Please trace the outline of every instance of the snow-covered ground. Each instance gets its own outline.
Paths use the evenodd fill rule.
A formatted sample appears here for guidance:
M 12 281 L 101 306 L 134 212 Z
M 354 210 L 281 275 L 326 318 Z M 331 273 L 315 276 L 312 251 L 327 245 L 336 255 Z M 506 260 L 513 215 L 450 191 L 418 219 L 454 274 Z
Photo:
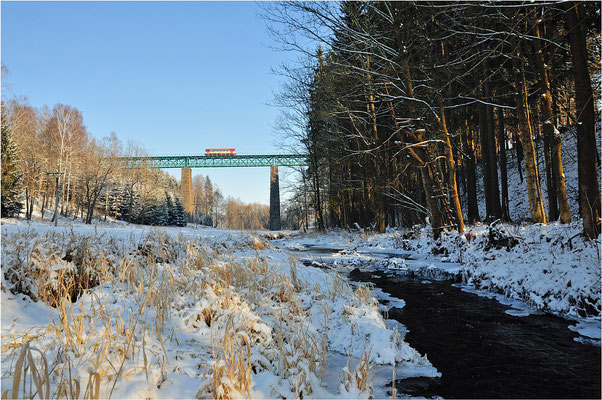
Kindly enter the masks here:
M 2 339 L 1 382 L 3 396 L 39 397 L 162 398 L 227 397 L 278 398 L 302 397 L 333 398 L 386 397 L 384 385 L 390 382 L 394 370 L 397 377 L 439 376 L 427 359 L 404 342 L 405 327 L 384 319 L 374 296 L 384 296 L 364 286 L 351 287 L 345 276 L 335 271 L 303 266 L 289 252 L 275 248 L 266 239 L 268 234 L 195 227 L 177 228 L 154 228 L 116 223 L 92 225 L 62 221 L 57 229 L 49 223 L 2 219 L 1 329 Z M 294 246 L 295 238 L 280 239 Z
M 284 232 L 279 240 L 270 232 L 245 232 L 193 226 L 182 228 L 154 228 L 115 222 L 86 225 L 62 220 L 58 229 L 47 222 L 2 219 L 2 290 L 1 294 L 2 350 L 1 373 L 2 393 L 29 395 L 41 390 L 47 396 L 91 397 L 140 398 L 242 397 L 265 398 L 302 396 L 325 398 L 386 397 L 394 368 L 396 378 L 439 375 L 433 365 L 404 341 L 406 327 L 384 317 L 388 311 L 376 301 L 385 301 L 388 307 L 404 308 L 405 302 L 382 291 L 347 282 L 346 273 L 356 268 L 385 270 L 388 274 L 414 274 L 426 279 L 452 279 L 465 290 L 491 297 L 512 307 L 506 312 L 517 317 L 547 310 L 576 320 L 569 328 L 582 335 L 575 340 L 600 345 L 600 243 L 581 239 L 579 222 L 567 225 L 500 225 L 493 230 L 516 239 L 516 243 L 498 248 L 491 243 L 488 225 L 472 226 L 462 235 L 451 232 L 434 241 L 428 228 L 374 234 L 340 231 L 325 234 Z M 311 265 L 296 262 L 313 253 Z M 76 301 L 65 301 L 68 292 Z
M 556 313 L 578 321 L 573 330 L 580 333 L 589 341 L 600 342 L 601 288 L 600 242 L 585 240 L 580 236 L 582 224 L 578 221 L 565 225 L 554 223 L 547 225 L 534 224 L 514 225 L 507 224 L 494 226 L 493 232 L 511 237 L 517 242 L 508 246 L 495 246 L 490 241 L 490 228 L 486 225 L 469 226 L 466 233 L 447 232 L 437 241 L 433 240 L 429 228 L 417 228 L 411 231 L 392 231 L 385 234 L 363 234 L 347 232 L 333 232 L 323 235 L 314 234 L 278 240 L 276 244 L 292 251 L 324 249 L 323 262 L 348 271 L 358 267 L 364 270 L 379 269 L 392 274 L 413 274 L 429 279 L 453 279 L 465 290 L 496 299 L 512 307 L 507 313 L 515 316 L 528 315 L 532 312 L 540 311 Z

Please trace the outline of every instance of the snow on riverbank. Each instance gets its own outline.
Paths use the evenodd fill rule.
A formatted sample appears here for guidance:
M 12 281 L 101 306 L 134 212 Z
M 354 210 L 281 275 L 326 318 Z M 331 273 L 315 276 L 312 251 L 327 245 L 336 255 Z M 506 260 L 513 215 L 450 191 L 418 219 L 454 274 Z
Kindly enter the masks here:
M 388 273 L 420 275 L 432 279 L 451 279 L 465 284 L 468 290 L 474 290 L 478 293 L 502 296 L 497 300 L 511 299 L 505 302 L 514 308 L 508 313 L 518 316 L 529 314 L 522 302 L 541 311 L 548 311 L 574 318 L 593 317 L 600 328 L 601 296 L 600 241 L 588 241 L 580 237 L 581 223 L 577 221 L 567 225 L 553 223 L 548 225 L 532 224 L 518 225 L 498 224 L 493 231 L 510 236 L 517 242 L 497 247 L 490 239 L 490 228 L 486 225 L 470 226 L 463 235 L 448 231 L 437 241 L 433 240 L 429 227 L 406 231 L 392 231 L 388 233 L 371 235 L 345 232 L 333 232 L 320 236 L 298 237 L 281 240 L 279 245 L 287 248 L 334 249 L 325 259 L 348 270 L 356 267 L 385 269 Z
M 522 226 L 502 226 L 498 229 L 516 239 L 517 244 L 513 246 L 497 246 L 491 243 L 488 227 L 483 225 L 472 227 L 463 235 L 452 233 L 446 235 L 438 242 L 431 241 L 424 230 L 416 239 L 402 240 L 402 246 L 413 249 L 423 248 L 442 255 L 444 261 L 462 263 L 465 282 L 477 288 L 503 294 L 508 297 L 518 299 L 541 310 L 582 317 L 589 316 L 600 316 L 601 308 L 600 285 L 600 265 L 599 242 L 583 240 L 580 236 L 581 227 L 578 222 L 569 225 L 551 224 L 546 226 L 529 224 Z
M 134 398 L 250 397 L 255 398 L 293 397 L 354 398 L 386 393 L 373 385 L 377 382 L 384 384 L 395 366 L 397 376 L 438 376 L 431 364 L 407 344 L 395 325 L 384 320 L 373 294 L 364 285 L 354 288 L 335 271 L 302 266 L 285 252 L 271 248 L 265 234 L 202 228 L 154 228 L 116 224 L 85 225 L 74 223 L 56 229 L 48 223 L 2 220 L 2 355 L 1 370 L 2 390 L 11 393 L 15 376 L 27 385 L 20 385 L 19 396 L 28 396 L 39 390 L 50 397 L 63 396 L 80 397 L 96 393 L 101 397 Z M 34 365 L 40 378 L 31 375 Z M 26 375 L 23 366 L 30 366 Z

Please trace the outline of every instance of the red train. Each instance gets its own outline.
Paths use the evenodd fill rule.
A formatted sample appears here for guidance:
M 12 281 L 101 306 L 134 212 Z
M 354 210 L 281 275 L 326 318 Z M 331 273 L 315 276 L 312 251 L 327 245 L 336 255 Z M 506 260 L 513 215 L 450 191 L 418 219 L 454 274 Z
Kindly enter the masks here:
M 205 151 L 205 155 L 208 156 L 212 156 L 217 155 L 215 156 L 232 155 L 236 155 L 236 150 L 233 148 L 215 148 L 211 149 L 206 149 Z

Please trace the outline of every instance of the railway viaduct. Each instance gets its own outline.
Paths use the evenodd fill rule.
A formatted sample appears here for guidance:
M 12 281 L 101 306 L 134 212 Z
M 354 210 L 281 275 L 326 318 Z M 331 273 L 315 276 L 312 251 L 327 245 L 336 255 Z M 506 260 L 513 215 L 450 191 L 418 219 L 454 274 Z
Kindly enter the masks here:
M 181 168 L 181 199 L 185 209 L 191 216 L 194 211 L 192 192 L 192 168 L 229 167 L 270 167 L 270 217 L 269 230 L 281 230 L 279 185 L 278 166 L 308 166 L 307 155 L 295 154 L 293 155 L 205 155 L 164 156 L 130 157 L 123 158 L 127 168 L 138 168 L 142 167 L 157 168 Z

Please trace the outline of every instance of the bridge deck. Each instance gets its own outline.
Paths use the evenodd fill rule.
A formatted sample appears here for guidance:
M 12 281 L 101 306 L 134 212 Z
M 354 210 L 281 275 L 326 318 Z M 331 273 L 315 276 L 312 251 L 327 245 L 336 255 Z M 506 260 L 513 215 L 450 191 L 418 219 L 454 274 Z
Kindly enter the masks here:
M 138 157 L 125 157 L 121 159 L 126 163 L 126 168 L 139 168 L 145 166 L 152 168 L 184 168 L 221 167 L 254 167 L 277 166 L 308 166 L 307 155 L 296 154 L 294 155 L 247 155 L 195 156 L 160 156 Z

